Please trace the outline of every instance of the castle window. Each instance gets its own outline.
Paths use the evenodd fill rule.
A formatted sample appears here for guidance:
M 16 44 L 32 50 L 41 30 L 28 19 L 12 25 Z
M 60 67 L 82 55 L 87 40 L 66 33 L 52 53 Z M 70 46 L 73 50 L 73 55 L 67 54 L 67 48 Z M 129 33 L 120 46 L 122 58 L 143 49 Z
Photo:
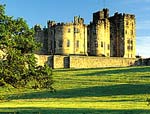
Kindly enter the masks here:
M 132 27 L 133 29 L 134 25 L 132 22 Z
M 79 48 L 79 40 L 77 40 L 76 45 L 77 48 Z
M 130 40 L 127 40 L 127 43 L 130 44 Z
M 54 48 L 56 48 L 56 41 L 54 41 Z
M 87 30 L 87 34 L 89 35 L 90 31 L 91 30 Z
M 133 35 L 133 30 L 131 30 L 131 35 Z
M 130 46 L 128 46 L 127 49 L 130 50 Z
M 67 40 L 67 47 L 70 47 L 70 40 Z
M 129 47 L 132 49 L 130 50 L 133 50 L 133 46 Z
M 90 43 L 88 41 L 87 46 L 90 47 Z
M 63 44 L 62 40 L 59 40 L 58 44 L 60 48 L 61 46 L 62 48 L 62 42 Z
M 98 47 L 98 41 L 95 41 L 95 47 Z
M 131 44 L 133 44 L 133 41 L 131 39 Z
M 68 27 L 68 33 L 72 32 L 71 31 L 70 27 L 69 29 Z
M 101 47 L 103 47 L 103 42 L 101 42 Z
M 109 51 L 110 49 L 110 45 L 108 43 L 107 48 Z
M 78 28 L 74 28 L 74 33 L 79 33 L 80 32 Z

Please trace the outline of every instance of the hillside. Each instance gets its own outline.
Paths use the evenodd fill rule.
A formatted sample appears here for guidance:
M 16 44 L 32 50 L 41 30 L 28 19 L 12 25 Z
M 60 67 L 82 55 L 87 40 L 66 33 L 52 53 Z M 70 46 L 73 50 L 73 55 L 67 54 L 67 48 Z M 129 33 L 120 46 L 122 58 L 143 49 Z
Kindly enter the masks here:
M 29 90 L 12 90 L 4 88 L 1 88 L 1 97 L 3 96 L 8 97 L 7 100 L 0 100 L 0 112 L 21 112 L 18 114 L 51 114 L 49 113 L 56 114 L 150 114 L 150 106 L 148 105 L 147 98 L 150 98 L 150 67 L 126 67 L 124 68 L 108 68 L 86 69 L 58 69 L 53 71 L 53 78 L 55 82 L 53 87 L 56 88 L 56 92 L 52 93 L 48 91 L 44 90 L 35 90 L 37 91 Z

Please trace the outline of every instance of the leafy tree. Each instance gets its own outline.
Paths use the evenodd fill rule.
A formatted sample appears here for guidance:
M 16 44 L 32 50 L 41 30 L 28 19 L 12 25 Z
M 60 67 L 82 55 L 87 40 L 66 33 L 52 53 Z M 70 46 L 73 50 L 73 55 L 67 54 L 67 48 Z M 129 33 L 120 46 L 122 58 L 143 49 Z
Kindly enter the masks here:
M 44 67 L 36 65 L 36 59 L 34 55 L 34 51 L 40 47 L 39 43 L 35 41 L 34 36 L 34 30 L 29 28 L 25 21 L 21 18 L 15 19 L 12 17 L 6 15 L 5 12 L 5 7 L 4 5 L 0 5 L 0 51 L 4 53 L 1 59 L 0 60 L 0 86 L 4 86 L 4 85 L 8 84 L 16 88 L 24 87 L 41 88 L 48 88 L 53 89 L 52 86 L 53 83 L 51 75 L 51 70 L 46 64 Z

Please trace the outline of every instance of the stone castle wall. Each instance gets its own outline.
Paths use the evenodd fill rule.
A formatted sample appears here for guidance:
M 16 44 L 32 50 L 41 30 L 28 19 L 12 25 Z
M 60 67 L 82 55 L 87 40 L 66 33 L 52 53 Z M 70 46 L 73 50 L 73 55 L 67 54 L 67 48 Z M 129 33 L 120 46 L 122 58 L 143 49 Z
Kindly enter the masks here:
M 68 57 L 66 56 L 54 55 L 53 57 L 53 61 L 50 62 L 53 62 L 53 66 L 51 66 L 55 69 L 56 68 L 65 68 L 65 57 Z
M 111 57 L 103 57 L 87 56 L 70 56 L 70 68 L 92 68 L 107 67 L 121 67 L 130 66 L 134 64 L 137 59 L 121 58 L 113 57 L 109 58 Z
M 118 13 L 118 12 L 114 14 L 115 15 L 109 18 L 110 22 L 110 29 L 111 49 L 110 47 L 111 51 L 110 51 L 111 53 L 111 57 L 118 57 L 131 58 L 135 58 L 136 52 L 136 32 L 135 32 L 136 30 L 135 15 L 130 14 L 126 14 Z
M 40 29 L 42 28 L 38 25 L 34 26 L 35 32 L 35 39 L 43 44 L 42 48 L 39 52 L 39 54 L 63 55 L 85 55 L 107 57 L 118 57 L 131 58 L 135 58 L 136 56 L 136 31 L 135 33 L 136 24 L 135 15 L 129 14 L 124 14 L 116 12 L 113 16 L 109 16 L 109 9 L 105 8 L 101 11 L 99 11 L 95 13 L 93 13 L 93 21 L 88 24 L 89 25 L 84 24 L 84 19 L 79 16 L 75 16 L 73 22 L 69 23 L 55 23 L 55 21 L 48 21 L 48 28 Z
M 37 65 L 42 66 L 43 66 L 48 63 L 49 59 L 50 56 L 48 55 L 39 55 L 35 54 L 35 56 L 37 59 Z
M 125 58 L 113 57 L 107 57 L 85 56 L 66 56 L 56 55 L 52 56 L 42 55 L 36 55 L 36 56 L 38 60 L 38 65 L 42 65 L 42 66 L 46 63 L 50 64 L 48 65 L 55 69 L 56 68 L 92 68 L 109 67 L 122 67 L 134 65 L 135 63 L 138 59 Z

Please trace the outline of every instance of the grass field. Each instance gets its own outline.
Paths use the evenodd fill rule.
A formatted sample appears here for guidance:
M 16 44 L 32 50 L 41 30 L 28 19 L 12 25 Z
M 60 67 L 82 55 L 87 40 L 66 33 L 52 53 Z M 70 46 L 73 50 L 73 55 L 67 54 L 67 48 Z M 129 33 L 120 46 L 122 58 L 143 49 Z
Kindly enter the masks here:
M 145 99 L 150 98 L 150 67 L 127 67 L 123 68 L 107 68 L 85 69 L 61 69 L 53 71 L 53 78 L 55 82 L 53 87 L 56 88 L 55 94 L 45 90 L 35 90 L 37 91 L 29 90 L 18 90 L 12 89 L 0 88 L 1 90 L 0 96 L 9 97 L 5 100 L 0 100 L 0 114 L 6 114 L 4 112 L 19 112 L 19 114 L 150 114 L 150 107 Z

